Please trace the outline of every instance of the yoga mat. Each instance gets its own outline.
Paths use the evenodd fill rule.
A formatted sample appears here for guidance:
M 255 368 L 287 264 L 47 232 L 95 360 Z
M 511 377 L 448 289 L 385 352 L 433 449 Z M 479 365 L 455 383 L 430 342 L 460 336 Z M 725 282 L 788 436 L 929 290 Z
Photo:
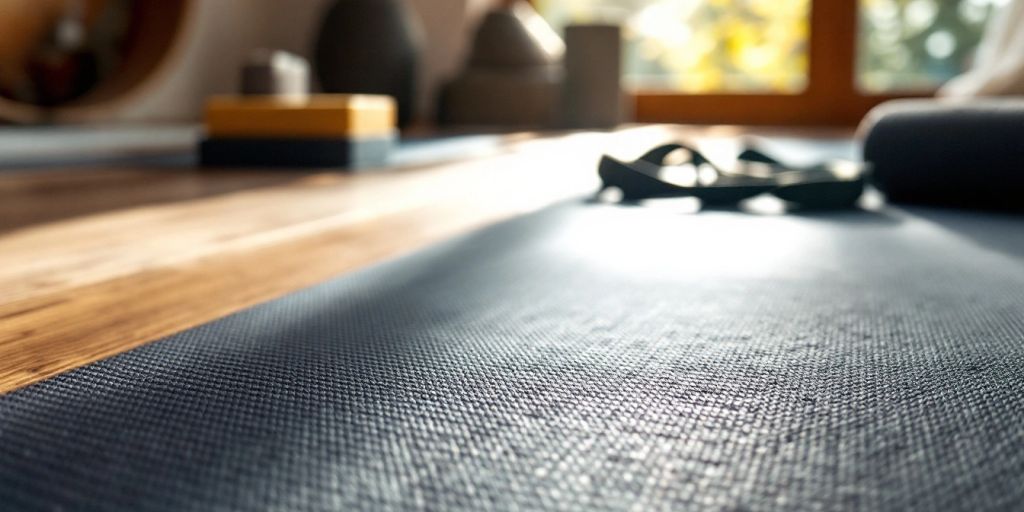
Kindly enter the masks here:
M 871 163 L 876 184 L 884 191 L 890 200 L 899 202 L 998 209 L 1024 210 L 1024 98 L 990 98 L 956 102 L 929 100 L 897 100 L 883 104 L 867 115 L 861 129 L 865 139 L 863 145 L 864 160 Z
M 510 221 L 276 300 L 0 397 L 0 503 L 5 510 L 201 510 L 448 509 L 779 510 L 1001 510 L 1024 503 L 1024 247 L 1020 218 L 922 209 L 762 217 L 722 211 L 680 216 L 665 209 L 573 203 Z

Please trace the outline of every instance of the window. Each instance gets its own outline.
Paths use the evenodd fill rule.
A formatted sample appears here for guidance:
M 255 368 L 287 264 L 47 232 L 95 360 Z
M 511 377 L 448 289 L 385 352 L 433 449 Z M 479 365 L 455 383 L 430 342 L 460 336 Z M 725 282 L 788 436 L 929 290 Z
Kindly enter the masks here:
M 995 7 L 1007 0 L 533 0 L 539 11 L 557 28 L 573 22 L 613 22 L 623 25 L 625 86 L 635 94 L 637 119 L 644 121 L 745 123 L 751 124 L 855 124 L 871 106 L 892 97 L 930 94 L 936 87 L 965 68 Z
M 857 66 L 857 86 L 864 91 L 874 93 L 932 90 L 968 67 L 987 21 L 998 6 L 1008 0 L 861 0 L 859 6 Z
M 573 22 L 600 21 L 621 24 L 623 28 L 626 86 L 634 90 L 710 93 L 714 92 L 795 94 L 803 91 L 807 84 L 808 57 L 807 52 L 810 0 L 693 1 L 676 0 L 547 0 L 537 2 L 542 14 L 556 27 Z

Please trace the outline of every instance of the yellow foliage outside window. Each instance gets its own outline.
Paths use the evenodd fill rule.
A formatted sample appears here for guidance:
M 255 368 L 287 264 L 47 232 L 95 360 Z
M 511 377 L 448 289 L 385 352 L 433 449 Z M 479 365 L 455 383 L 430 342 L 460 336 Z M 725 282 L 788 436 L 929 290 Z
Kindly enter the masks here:
M 569 23 L 611 22 L 623 25 L 625 52 L 625 83 L 634 90 L 660 90 L 690 93 L 799 93 L 807 86 L 811 0 L 534 0 L 540 11 L 556 28 Z M 859 0 L 856 74 L 858 87 L 871 93 L 907 90 L 930 90 L 965 69 L 969 64 L 986 22 L 1006 0 Z
M 809 0 L 543 0 L 536 3 L 540 11 L 557 27 L 570 23 L 611 22 L 622 24 L 624 31 L 626 82 L 633 89 L 679 91 L 692 93 L 715 92 L 760 92 L 799 93 L 806 85 L 808 64 Z

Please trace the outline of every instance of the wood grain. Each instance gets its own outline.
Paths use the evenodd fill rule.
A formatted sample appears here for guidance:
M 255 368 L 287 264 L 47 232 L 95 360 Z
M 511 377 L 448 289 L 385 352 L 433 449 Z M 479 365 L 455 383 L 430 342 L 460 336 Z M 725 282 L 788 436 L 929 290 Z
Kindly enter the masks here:
M 641 127 L 614 133 L 582 133 L 554 137 L 512 136 L 499 155 L 446 164 L 351 175 L 333 173 L 301 174 L 246 172 L 231 173 L 138 169 L 58 170 L 7 176 L 0 183 L 0 290 L 0 394 L 212 320 L 349 271 L 483 225 L 596 190 L 596 158 L 605 151 L 632 157 L 656 143 L 681 133 L 664 127 Z

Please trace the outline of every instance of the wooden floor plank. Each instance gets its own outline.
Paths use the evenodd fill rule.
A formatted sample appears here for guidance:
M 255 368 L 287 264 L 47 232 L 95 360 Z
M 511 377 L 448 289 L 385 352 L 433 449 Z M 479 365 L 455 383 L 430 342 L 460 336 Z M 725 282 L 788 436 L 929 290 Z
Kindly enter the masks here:
M 0 213 L 10 214 L 6 225 L 0 225 L 0 394 L 212 320 L 340 274 L 478 227 L 596 189 L 595 163 L 602 152 L 632 155 L 679 132 L 661 127 L 642 127 L 614 134 L 594 133 L 542 138 L 525 138 L 497 156 L 411 169 L 356 175 L 326 173 L 284 176 L 272 173 L 209 173 L 115 169 L 42 173 L 0 179 Z M 61 204 L 47 210 L 47 201 L 74 201 L 73 183 L 87 204 Z M 53 210 L 67 214 L 67 218 L 56 218 Z

